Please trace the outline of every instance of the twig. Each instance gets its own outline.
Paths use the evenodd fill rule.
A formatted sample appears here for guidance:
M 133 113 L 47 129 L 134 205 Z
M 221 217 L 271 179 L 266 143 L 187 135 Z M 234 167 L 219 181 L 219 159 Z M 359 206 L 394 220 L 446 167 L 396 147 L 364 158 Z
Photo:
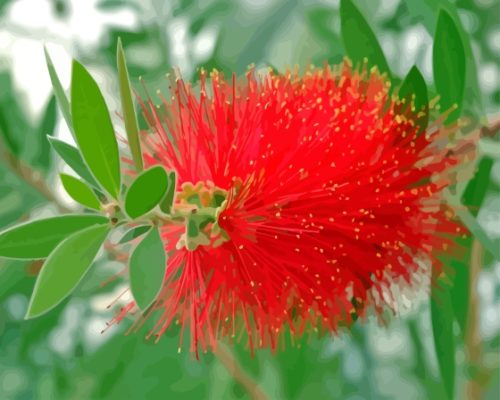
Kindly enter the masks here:
M 54 203 L 61 212 L 69 212 L 70 210 L 63 204 L 60 201 L 55 195 L 40 172 L 35 170 L 23 161 L 18 159 L 5 147 L 4 143 L 0 140 L 0 154 L 7 165 L 12 171 L 14 173 L 37 191 L 50 202 Z
M 481 394 L 482 390 L 482 386 L 478 380 L 480 374 L 480 370 L 482 366 L 482 346 L 481 337 L 479 329 L 479 314 L 480 306 L 477 294 L 477 285 L 479 276 L 482 266 L 483 249 L 479 241 L 475 239 L 472 245 L 470 268 L 469 297 L 467 328 L 465 334 L 464 342 L 468 365 L 471 369 L 471 375 L 466 384 L 465 394 L 467 399 L 473 400 L 482 398 Z
M 218 343 L 216 349 L 214 353 L 228 371 L 247 391 L 254 400 L 267 400 L 268 396 L 264 392 L 260 386 L 255 382 L 253 378 L 246 373 L 241 366 L 229 351 L 224 348 L 222 343 Z
M 500 133 L 500 120 L 494 120 L 490 125 L 484 126 L 480 128 L 480 137 L 486 137 L 493 138 L 499 131 Z

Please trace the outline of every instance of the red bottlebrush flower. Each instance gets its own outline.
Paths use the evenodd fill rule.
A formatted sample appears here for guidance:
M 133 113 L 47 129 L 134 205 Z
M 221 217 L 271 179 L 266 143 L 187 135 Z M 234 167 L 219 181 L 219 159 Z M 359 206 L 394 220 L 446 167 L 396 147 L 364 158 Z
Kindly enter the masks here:
M 163 227 L 166 250 L 170 255 L 163 291 L 147 317 L 157 320 L 152 333 L 159 336 L 172 324 L 179 324 L 190 331 L 191 350 L 213 348 L 219 338 L 246 336 L 250 348 L 269 347 L 276 349 L 288 328 L 293 338 L 311 330 L 335 332 L 341 327 L 350 325 L 355 317 L 364 315 L 367 305 L 379 311 L 392 302 L 388 296 L 393 285 L 412 285 L 431 262 L 439 266 L 434 254 L 445 249 L 459 230 L 442 207 L 442 192 L 450 183 L 448 170 L 458 162 L 448 155 L 443 129 L 435 126 L 419 136 L 415 122 L 418 113 L 390 98 L 388 81 L 375 71 L 356 71 L 346 62 L 338 68 L 309 69 L 302 75 L 297 72 L 259 77 L 251 70 L 244 79 L 227 82 L 219 72 L 211 72 L 209 80 L 202 71 L 199 93 L 179 79 L 172 86 L 170 99 L 163 98 L 159 108 L 149 99 L 142 107 L 153 132 L 144 135 L 146 164 L 160 164 L 177 172 L 178 186 L 175 210 L 191 212 L 187 226 L 174 224 Z M 131 302 L 115 321 L 135 307 Z

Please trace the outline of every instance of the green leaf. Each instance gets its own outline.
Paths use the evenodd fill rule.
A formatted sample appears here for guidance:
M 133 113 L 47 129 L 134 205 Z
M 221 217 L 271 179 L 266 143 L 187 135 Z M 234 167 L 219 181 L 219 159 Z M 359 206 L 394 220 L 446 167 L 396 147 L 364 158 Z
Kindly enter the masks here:
M 49 256 L 43 266 L 38 276 L 30 302 L 26 316 L 27 319 L 39 316 L 47 312 L 56 306 L 68 296 L 75 288 L 88 270 L 97 254 L 108 233 L 110 228 L 105 225 L 99 225 L 90 227 L 84 230 L 74 233 L 59 244 Z
M 69 175 L 61 173 L 60 176 L 63 186 L 68 194 L 77 202 L 90 209 L 100 210 L 100 204 L 99 200 L 93 191 L 82 181 Z
M 186 234 L 188 238 L 196 238 L 199 234 L 199 226 L 198 219 L 194 216 L 190 216 L 188 219 L 187 223 Z
M 32 131 L 32 128 L 28 122 L 24 112 L 18 101 L 19 97 L 15 89 L 9 74 L 1 71 L 0 76 L 0 140 L 2 140 L 12 155 L 18 158 L 22 156 L 27 147 L 26 134 Z
M 363 63 L 366 57 L 369 66 L 377 66 L 381 73 L 386 73 L 391 80 L 391 72 L 381 47 L 374 33 L 364 17 L 351 0 L 342 0 L 340 6 L 341 28 L 341 33 L 345 49 L 347 54 L 354 64 Z
M 46 63 L 50 77 L 54 93 L 64 118 L 71 132 L 74 137 L 71 116 L 70 105 L 65 92 L 62 86 L 49 54 L 46 48 L 44 46 L 44 51 L 45 55 Z
M 143 169 L 143 163 L 140 140 L 139 139 L 139 132 L 136 114 L 131 94 L 131 90 L 128 72 L 125 57 L 120 38 L 117 46 L 117 57 L 118 75 L 122 108 L 125 125 L 128 141 L 132 156 L 136 169 L 140 173 Z
M 160 236 L 159 229 L 154 226 L 135 248 L 130 258 L 129 273 L 130 283 L 132 294 L 138 306 L 142 310 L 146 310 L 154 301 L 160 292 L 163 284 L 166 266 L 166 255 L 163 242 Z
M 0 140 L 2 140 L 10 152 L 16 155 L 20 153 L 20 147 L 16 140 L 13 137 L 13 133 L 11 129 L 10 130 L 10 125 L 8 119 L 6 109 L 4 112 L 4 108 L 0 103 Z
M 160 210 L 166 214 L 170 214 L 173 206 L 176 190 L 176 171 L 169 171 L 167 181 L 168 179 L 168 184 L 166 192 L 163 198 L 160 203 Z
M 99 189 L 99 186 L 92 175 L 89 171 L 79 152 L 77 148 L 67 143 L 55 138 L 49 136 L 48 139 L 52 147 L 56 152 L 66 163 L 70 167 L 83 179 L 92 186 Z
M 168 184 L 168 179 L 167 174 L 164 168 L 160 166 L 154 166 L 138 175 L 126 193 L 125 202 L 125 210 L 128 216 L 133 219 L 142 216 L 157 206 L 165 195 Z
M 120 239 L 119 244 L 123 244 L 128 242 L 142 235 L 148 231 L 152 227 L 148 225 L 144 225 L 142 226 L 138 226 L 133 228 L 126 232 L 124 236 Z
M 441 9 L 446 10 L 454 20 L 461 36 L 464 47 L 466 60 L 466 65 L 465 94 L 463 104 L 463 113 L 475 119 L 484 117 L 483 96 L 480 89 L 478 79 L 477 67 L 471 44 L 471 35 L 464 28 L 460 22 L 459 9 L 454 3 L 447 0 L 427 0 L 423 1 L 405 0 L 404 2 L 410 14 L 410 17 L 416 22 L 420 22 L 427 30 L 432 37 L 434 35 L 438 14 Z
M 440 287 L 436 284 L 432 286 L 431 301 L 431 316 L 432 326 L 435 348 L 439 369 L 446 392 L 450 400 L 454 399 L 455 371 L 455 342 L 453 334 L 453 324 L 454 318 L 449 289 Z
M 36 146 L 27 146 L 30 148 L 35 149 L 36 153 L 32 158 L 30 164 L 45 171 L 49 170 L 51 158 L 51 148 L 46 135 L 52 135 L 54 134 L 57 118 L 57 109 L 56 98 L 52 95 L 47 105 L 42 119 L 36 133 L 36 139 L 38 142 Z
M 462 204 L 466 206 L 474 217 L 478 217 L 477 216 L 486 196 L 490 181 L 491 172 L 494 165 L 494 160 L 488 156 L 483 156 L 478 165 L 474 176 L 468 183 L 462 196 Z
M 71 91 L 71 108 L 74 131 L 77 143 L 83 158 L 95 178 L 112 197 L 118 199 L 121 181 L 120 172 L 120 162 L 117 142 L 110 116 L 104 99 L 95 81 L 85 68 L 84 68 L 76 59 L 73 63 Z
M 416 66 L 413 66 L 405 78 L 400 88 L 399 93 L 400 98 L 412 101 L 412 104 L 416 113 L 421 113 L 417 118 L 415 122 L 419 125 L 419 132 L 421 133 L 427 128 L 429 115 L 428 114 L 428 97 L 427 86 L 422 75 Z
M 0 233 L 0 257 L 23 259 L 42 259 L 48 257 L 49 255 L 60 242 L 73 233 L 97 224 L 105 224 L 109 221 L 106 217 L 90 214 L 73 214 L 54 217 L 32 221 L 17 225 L 6 230 Z
M 439 14 L 433 45 L 433 71 L 435 84 L 440 98 L 440 104 L 444 112 L 449 110 L 453 107 L 457 107 L 449 116 L 447 121 L 452 122 L 460 116 L 463 104 L 466 72 L 466 63 L 464 47 L 458 29 L 450 15 L 445 10 L 441 10 Z
M 461 253 L 458 257 L 453 254 L 449 254 L 443 255 L 444 265 L 448 266 L 454 271 L 454 275 L 452 279 L 453 283 L 450 290 L 450 296 L 454 315 L 459 325 L 462 335 L 466 336 L 468 313 L 470 297 L 470 269 L 471 251 L 474 238 L 471 236 L 466 236 L 468 237 L 455 239 L 456 245 L 461 249 Z

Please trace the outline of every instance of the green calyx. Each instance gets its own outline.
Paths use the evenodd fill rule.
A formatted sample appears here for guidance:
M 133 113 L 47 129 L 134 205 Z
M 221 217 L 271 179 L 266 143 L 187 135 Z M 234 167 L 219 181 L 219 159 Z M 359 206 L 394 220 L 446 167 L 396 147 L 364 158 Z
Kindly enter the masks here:
M 220 215 L 226 206 L 227 192 L 217 187 L 211 182 L 205 183 L 199 182 L 194 185 L 187 181 L 173 196 L 171 204 L 166 213 L 163 209 L 154 208 L 135 219 L 129 210 L 127 218 L 116 203 L 111 203 L 102 207 L 108 217 L 119 216 L 119 219 L 129 219 L 134 225 L 141 224 L 160 226 L 183 225 L 185 230 L 178 240 L 176 246 L 177 250 L 185 248 L 190 251 L 194 251 L 200 246 L 207 246 L 216 247 L 229 240 L 227 233 L 221 228 L 218 222 Z
M 204 184 L 200 182 L 195 185 L 188 183 L 183 184 L 182 190 L 177 196 L 178 203 L 173 211 L 172 217 L 185 224 L 185 233 L 182 235 L 177 244 L 177 249 L 187 248 L 190 251 L 194 251 L 200 246 L 206 246 L 217 247 L 229 239 L 228 235 L 220 226 L 218 222 L 220 215 L 225 208 L 227 203 L 226 199 L 227 192 L 214 186 L 212 183 Z

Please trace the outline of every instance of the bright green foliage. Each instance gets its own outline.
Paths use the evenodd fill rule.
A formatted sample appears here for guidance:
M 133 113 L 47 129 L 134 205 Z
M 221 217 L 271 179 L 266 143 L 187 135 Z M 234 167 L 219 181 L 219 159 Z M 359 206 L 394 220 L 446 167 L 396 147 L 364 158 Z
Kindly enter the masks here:
M 457 28 L 453 20 L 445 10 L 441 10 L 438 18 L 433 46 L 433 71 L 435 84 L 440 98 L 440 104 L 444 112 L 457 107 L 448 117 L 447 122 L 452 122 L 458 119 L 461 113 L 464 93 L 465 69 L 465 55 L 462 41 Z M 455 376 L 455 345 L 453 335 L 453 324 L 455 317 L 452 305 L 458 302 L 452 300 L 452 293 L 449 287 L 443 288 L 433 286 L 431 293 L 431 315 L 435 346 L 440 373 L 449 399 L 453 399 Z M 456 276 L 460 281 L 454 282 L 460 287 L 467 287 L 469 278 L 461 272 Z M 467 301 L 462 301 L 462 306 L 467 308 Z M 462 323 L 465 317 L 461 317 Z
M 131 90 L 128 72 L 126 64 L 125 56 L 122 45 L 119 39 L 117 50 L 117 56 L 118 76 L 123 115 L 128 142 L 136 169 L 137 172 L 141 172 L 143 168 L 143 164 L 137 119 L 131 94 Z
M 126 193 L 125 202 L 125 210 L 128 216 L 133 219 L 137 218 L 147 213 L 157 206 L 165 195 L 168 185 L 168 179 L 167 174 L 164 168 L 160 166 L 155 166 L 145 171 L 136 178 Z
M 49 170 L 51 162 L 51 147 L 47 138 L 47 135 L 51 135 L 54 133 L 56 124 L 57 106 L 56 100 L 53 95 L 49 100 L 45 109 L 41 120 L 34 132 L 33 139 L 37 142 L 36 145 L 30 146 L 31 152 L 29 155 L 29 160 L 31 165 L 39 170 L 43 171 L 45 174 Z
M 196 238 L 199 234 L 199 226 L 196 218 L 193 217 L 188 219 L 186 233 L 188 238 Z
M 452 2 L 448 0 L 428 0 L 422 1 L 408 0 L 404 0 L 405 5 L 407 6 L 412 17 L 423 25 L 431 36 L 435 34 L 436 23 L 441 10 L 445 10 L 451 16 L 460 35 L 464 48 L 466 58 L 465 63 L 466 74 L 465 81 L 465 93 L 463 103 L 463 113 L 477 121 L 484 118 L 484 109 L 483 102 L 486 95 L 480 91 L 476 54 L 473 53 L 472 44 L 474 40 L 474 36 L 479 35 L 482 41 L 488 36 L 479 32 L 488 30 L 488 25 L 493 26 L 496 22 L 494 18 L 489 18 L 493 11 L 495 11 L 496 4 L 491 1 L 489 6 L 479 5 L 478 1 L 474 7 L 470 1 L 468 3 L 475 9 L 473 13 L 474 18 L 479 18 L 475 21 L 481 21 L 479 29 L 474 28 L 475 34 L 471 36 L 470 28 L 466 29 L 462 25 L 458 7 Z M 461 6 L 468 9 L 467 2 L 461 2 Z M 487 58 L 491 57 L 496 60 L 497 55 L 492 54 Z
M 120 162 L 117 142 L 108 110 L 104 99 L 95 81 L 85 68 L 78 62 L 74 60 L 72 73 L 71 96 L 71 107 L 74 131 L 77 143 L 83 158 L 93 175 L 103 188 L 113 197 L 117 200 L 120 190 Z
M 50 77 L 54 93 L 64 118 L 70 130 L 72 131 L 72 126 L 70 105 L 65 92 L 62 86 L 49 54 L 46 48 L 44 48 L 46 62 Z
M 46 260 L 37 279 L 30 302 L 26 316 L 26 318 L 33 318 L 41 315 L 47 312 L 56 306 L 68 296 L 72 292 L 88 270 L 97 254 L 109 231 L 109 227 L 105 225 L 96 225 L 75 233 L 67 238 L 59 244 Z
M 416 113 L 423 113 L 415 122 L 419 125 L 419 132 L 422 132 L 427 128 L 429 116 L 428 111 L 428 99 L 427 86 L 423 77 L 419 70 L 416 66 L 413 66 L 405 78 L 399 90 L 398 94 L 401 99 L 405 99 L 407 101 L 413 101 L 413 105 Z
M 49 98 L 46 108 L 42 111 L 41 118 L 33 124 L 28 118 L 28 114 L 24 106 L 22 99 L 22 92 L 17 92 L 16 83 L 12 81 L 10 74 L 2 70 L 0 73 L 0 155 L 6 161 L 11 163 L 18 159 L 21 160 L 44 175 L 46 175 L 51 165 L 51 158 L 50 147 L 45 135 L 48 134 L 53 134 L 56 123 L 56 105 L 53 97 Z
M 387 73 L 390 79 L 391 75 L 390 69 L 380 45 L 374 33 L 364 17 L 351 0 L 342 0 L 340 5 L 341 27 L 342 38 L 347 55 L 351 59 L 353 63 L 363 63 L 365 58 L 368 60 L 368 66 L 376 66 L 381 73 Z
M 450 15 L 446 11 L 441 10 L 439 16 L 434 38 L 433 51 L 433 69 L 435 85 L 440 96 L 440 105 L 445 112 L 455 106 L 458 107 L 449 115 L 448 122 L 455 121 L 460 115 L 463 104 L 466 69 L 466 64 L 464 47 L 458 29 Z
M 93 191 L 82 181 L 70 175 L 64 174 L 60 174 L 61 180 L 64 187 L 67 193 L 77 202 L 88 208 L 98 210 L 100 209 L 100 203 L 97 197 Z
M 31 135 L 31 128 L 29 122 L 26 120 L 26 116 L 19 101 L 18 93 L 15 90 L 15 84 L 12 80 L 10 75 L 2 71 L 0 74 L 0 138 L 1 142 L 0 151 L 7 150 L 13 156 L 20 158 L 24 156 L 24 151 L 27 146 L 25 139 Z
M 494 160 L 489 157 L 483 157 L 478 164 L 473 178 L 469 182 L 462 196 L 462 202 L 469 210 L 474 217 L 477 217 L 479 210 L 483 204 L 487 191 L 489 185 L 491 172 L 494 165 Z
M 169 214 L 172 209 L 174 201 L 176 189 L 176 181 L 177 179 L 175 171 L 169 171 L 167 181 L 168 179 L 168 184 L 166 192 L 163 198 L 160 203 L 160 208 L 165 214 Z
M 166 266 L 166 254 L 158 227 L 153 227 L 149 232 L 134 249 L 130 258 L 129 269 L 130 287 L 134 298 L 139 308 L 144 311 L 151 305 L 158 295 L 161 290 L 163 283 Z
M 148 225 L 141 225 L 143 226 L 138 226 L 133 228 L 126 232 L 124 236 L 120 239 L 119 244 L 123 244 L 128 242 L 142 235 L 148 231 L 152 228 Z
M 474 239 L 470 236 L 456 240 L 457 245 L 462 249 L 460 256 L 455 256 L 451 255 L 447 256 L 443 256 L 443 261 L 453 269 L 454 276 L 450 277 L 453 283 L 452 287 L 450 289 L 450 297 L 454 316 L 460 328 L 463 337 L 465 337 L 467 326 L 468 311 L 470 296 L 470 271 L 471 252 L 472 244 Z
M 436 354 L 439 368 L 445 389 L 449 400 L 454 399 L 455 371 L 455 342 L 453 332 L 453 324 L 454 320 L 449 288 L 440 287 L 436 285 L 433 289 L 431 301 L 431 314 L 433 334 Z
M 71 145 L 58 139 L 49 136 L 48 139 L 52 147 L 56 152 L 66 163 L 70 167 L 82 178 L 88 183 L 95 188 L 98 188 L 99 186 L 92 175 L 89 171 L 88 168 L 82 158 L 78 149 Z
M 107 223 L 108 219 L 103 216 L 88 214 L 80 215 L 76 214 L 72 214 L 31 221 L 17 225 L 0 233 L 0 257 L 16 258 L 21 259 L 40 259 L 48 257 L 57 245 L 71 234 L 94 225 L 98 224 L 102 225 Z

